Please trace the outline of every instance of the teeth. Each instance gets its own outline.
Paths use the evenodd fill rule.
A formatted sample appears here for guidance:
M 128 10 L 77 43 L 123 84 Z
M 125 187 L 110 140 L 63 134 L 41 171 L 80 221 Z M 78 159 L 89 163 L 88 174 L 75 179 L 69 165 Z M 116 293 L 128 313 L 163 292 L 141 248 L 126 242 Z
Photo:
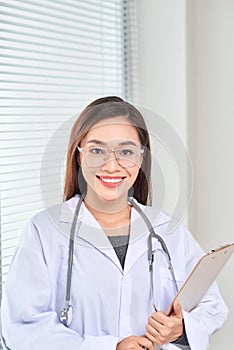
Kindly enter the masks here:
M 119 179 L 115 178 L 110 179 L 108 178 L 109 179 L 105 178 L 101 178 L 102 181 L 108 183 L 117 183 L 122 181 L 122 178 L 117 178 Z

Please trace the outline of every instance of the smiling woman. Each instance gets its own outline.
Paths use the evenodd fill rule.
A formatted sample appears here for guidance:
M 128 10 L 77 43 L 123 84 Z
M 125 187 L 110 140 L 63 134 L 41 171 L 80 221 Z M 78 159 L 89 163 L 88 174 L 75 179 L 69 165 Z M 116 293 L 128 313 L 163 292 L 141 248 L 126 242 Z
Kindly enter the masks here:
M 151 170 L 151 158 L 149 137 L 144 119 L 137 109 L 132 105 L 124 101 L 118 97 L 107 97 L 101 98 L 92 103 L 83 111 L 73 127 L 71 134 L 67 159 L 67 166 L 65 186 L 65 199 L 69 199 L 78 193 L 86 192 L 86 181 L 83 181 L 83 173 L 86 169 L 85 165 L 90 164 L 90 152 L 87 153 L 87 146 L 92 148 L 92 153 L 105 152 L 105 157 L 110 160 L 102 165 L 113 166 L 113 170 L 104 170 L 111 171 L 112 175 L 124 176 L 130 179 L 129 169 L 133 168 L 133 171 L 139 170 L 139 172 L 132 184 L 135 198 L 142 204 L 151 203 L 151 194 L 149 190 L 151 186 L 150 174 Z M 119 165 L 125 163 L 126 157 L 118 156 L 110 157 L 113 152 L 113 147 L 117 150 L 116 146 L 127 146 L 128 153 L 131 149 L 134 154 L 134 162 L 131 162 L 130 168 L 128 160 L 128 167 Z M 83 157 L 87 160 L 83 163 L 83 168 L 82 172 L 80 166 Z M 106 149 L 100 148 L 101 145 L 109 146 Z M 122 152 L 126 152 L 126 148 L 122 148 Z M 98 160 L 102 162 L 102 158 L 98 156 Z M 84 184 L 84 188 L 80 188 L 80 184 Z M 120 170 L 124 174 L 118 174 Z M 140 153 L 145 152 L 143 157 Z M 100 172 L 99 176 L 104 174 Z M 92 168 L 92 164 L 88 167 Z M 109 173 L 104 175 L 110 175 Z
M 64 195 L 64 203 L 52 207 L 37 214 L 30 220 L 14 258 L 5 287 L 1 311 L 2 337 L 7 349 L 26 350 L 59 349 L 82 350 L 96 349 L 101 350 L 138 350 L 145 348 L 153 350 L 157 344 L 168 350 L 178 349 L 207 350 L 211 333 L 221 327 L 227 315 L 227 309 L 215 282 L 199 304 L 190 312 L 184 312 L 176 299 L 173 305 L 171 314 L 167 315 L 165 311 L 174 298 L 178 288 L 185 280 L 199 259 L 203 252 L 191 234 L 181 225 L 176 225 L 173 231 L 168 231 L 169 224 L 174 220 L 159 210 L 148 205 L 150 201 L 150 182 L 151 154 L 149 136 L 143 117 L 134 106 L 118 97 L 110 96 L 94 101 L 84 109 L 72 128 L 68 150 Z

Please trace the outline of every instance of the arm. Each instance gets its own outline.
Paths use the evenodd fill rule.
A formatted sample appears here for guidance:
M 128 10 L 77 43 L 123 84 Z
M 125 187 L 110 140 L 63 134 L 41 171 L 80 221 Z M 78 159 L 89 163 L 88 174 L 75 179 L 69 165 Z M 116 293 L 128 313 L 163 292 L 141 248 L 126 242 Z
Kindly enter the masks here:
M 76 350 L 80 349 L 84 350 L 97 349 L 115 350 L 119 340 L 116 336 L 108 335 L 100 336 L 96 337 L 83 334 L 79 334 L 75 331 L 66 327 L 59 322 L 58 316 L 55 310 L 56 299 L 52 294 L 50 276 L 49 271 L 40 240 L 32 223 L 28 228 L 23 240 L 15 256 L 9 272 L 7 281 L 4 288 L 1 311 L 2 335 L 7 347 L 11 349 L 22 350 L 35 350 L 48 349 L 53 350 L 72 349 Z
M 208 348 L 210 340 L 210 336 L 216 331 L 221 328 L 227 317 L 228 311 L 226 306 L 218 290 L 216 283 L 213 283 L 204 297 L 196 308 L 189 312 L 182 311 L 184 327 L 184 331 L 187 338 L 188 345 L 194 350 L 205 350 Z M 169 236 L 170 240 L 167 243 L 170 249 L 174 267 L 176 272 L 177 269 L 182 271 L 183 269 L 187 272 L 185 276 L 189 274 L 198 260 L 204 253 L 189 231 L 187 231 L 182 225 L 174 232 L 176 233 Z M 177 339 L 168 337 L 167 341 L 172 343 L 179 348 L 183 346 L 183 337 Z M 164 314 L 163 322 L 167 325 L 167 322 L 171 322 L 173 320 L 170 316 L 168 320 Z M 168 279 L 168 285 L 164 287 L 169 289 L 170 285 Z M 160 313 L 162 318 L 164 313 Z M 180 287 L 182 283 L 180 279 Z M 171 295 L 171 299 L 173 299 L 173 295 Z
M 199 350 L 204 350 L 208 349 L 210 341 L 210 336 L 214 333 L 221 328 L 228 315 L 228 310 L 225 304 L 221 298 L 218 291 L 217 287 L 215 283 L 210 289 L 206 297 L 202 301 L 195 309 L 190 312 L 183 311 L 183 313 L 186 331 L 187 336 L 192 349 Z M 214 298 L 216 294 L 217 298 Z M 212 291 L 215 293 L 213 295 Z

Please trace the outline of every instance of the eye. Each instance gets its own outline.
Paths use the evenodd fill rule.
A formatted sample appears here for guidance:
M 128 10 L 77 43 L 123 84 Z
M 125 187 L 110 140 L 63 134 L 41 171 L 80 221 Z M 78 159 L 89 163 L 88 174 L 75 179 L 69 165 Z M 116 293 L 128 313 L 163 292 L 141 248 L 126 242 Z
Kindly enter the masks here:
M 119 153 L 121 157 L 122 156 L 131 156 L 135 154 L 135 151 L 133 149 L 129 148 L 123 148 L 125 149 L 121 149 Z
M 106 152 L 103 148 L 99 147 L 92 147 L 89 149 L 89 153 L 93 155 L 102 155 L 106 153 Z

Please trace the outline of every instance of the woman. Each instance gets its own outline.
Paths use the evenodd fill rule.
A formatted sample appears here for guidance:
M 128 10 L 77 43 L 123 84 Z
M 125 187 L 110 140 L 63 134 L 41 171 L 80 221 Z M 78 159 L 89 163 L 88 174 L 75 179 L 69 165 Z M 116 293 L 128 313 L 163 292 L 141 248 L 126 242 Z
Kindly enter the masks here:
M 4 289 L 1 314 L 2 330 L 2 338 L 6 348 L 20 350 L 98 349 L 115 350 L 139 349 L 146 348 L 152 350 L 157 343 L 164 349 L 181 349 L 203 350 L 208 348 L 210 335 L 221 327 L 227 315 L 227 309 L 215 284 L 210 289 L 199 305 L 191 312 L 184 312 L 176 300 L 168 317 L 165 312 L 176 293 L 175 286 L 167 265 L 160 241 L 164 240 L 171 256 L 177 287 L 181 286 L 203 252 L 192 236 L 183 226 L 178 226 L 170 235 L 167 229 L 171 219 L 163 213 L 149 206 L 151 185 L 150 181 L 151 159 L 149 136 L 142 116 L 135 107 L 117 97 L 106 97 L 95 101 L 85 108 L 73 126 L 67 157 L 67 166 L 65 184 L 65 200 L 63 204 L 51 208 L 38 214 L 30 220 L 13 260 Z M 149 255 L 148 242 L 151 223 L 156 233 L 152 238 L 152 251 L 154 262 L 150 260 L 150 274 L 148 262 Z M 68 262 L 71 269 L 71 280 L 69 285 Z M 73 253 L 69 256 L 69 247 Z

